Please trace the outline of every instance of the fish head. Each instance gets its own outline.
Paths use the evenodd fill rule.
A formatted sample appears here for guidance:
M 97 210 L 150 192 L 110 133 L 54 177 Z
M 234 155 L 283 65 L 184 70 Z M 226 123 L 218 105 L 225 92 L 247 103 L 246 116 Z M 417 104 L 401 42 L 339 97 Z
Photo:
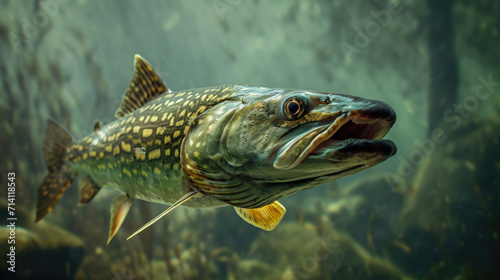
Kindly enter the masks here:
M 347 95 L 307 91 L 260 88 L 253 88 L 232 101 L 219 104 L 200 116 L 201 124 L 196 124 L 193 128 L 193 142 L 199 143 L 200 149 L 190 150 L 188 144 L 186 151 L 192 170 L 200 171 L 189 175 L 199 181 L 194 184 L 198 191 L 232 205 L 244 208 L 258 208 L 298 191 L 311 188 L 360 171 L 380 163 L 395 154 L 396 146 L 392 141 L 382 139 L 394 124 L 396 117 L 394 110 L 386 103 Z

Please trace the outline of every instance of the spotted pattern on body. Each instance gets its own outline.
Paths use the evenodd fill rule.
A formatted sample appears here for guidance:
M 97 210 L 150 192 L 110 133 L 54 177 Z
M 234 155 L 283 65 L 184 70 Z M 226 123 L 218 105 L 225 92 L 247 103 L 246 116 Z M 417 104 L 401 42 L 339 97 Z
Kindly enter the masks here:
M 131 113 L 111 123 L 105 125 L 95 132 L 70 146 L 67 151 L 68 158 L 73 164 L 75 171 L 91 174 L 97 181 L 97 185 L 113 184 L 131 195 L 137 195 L 152 200 L 164 200 L 163 195 L 151 189 L 157 189 L 161 185 L 168 185 L 170 181 L 177 181 L 182 179 L 180 156 L 181 142 L 198 116 L 213 106 L 231 97 L 234 92 L 233 86 L 220 86 L 189 91 L 171 92 L 163 94 Z M 201 147 L 200 143 L 196 144 L 191 140 L 190 147 Z M 141 185 L 143 189 L 132 187 L 136 184 Z

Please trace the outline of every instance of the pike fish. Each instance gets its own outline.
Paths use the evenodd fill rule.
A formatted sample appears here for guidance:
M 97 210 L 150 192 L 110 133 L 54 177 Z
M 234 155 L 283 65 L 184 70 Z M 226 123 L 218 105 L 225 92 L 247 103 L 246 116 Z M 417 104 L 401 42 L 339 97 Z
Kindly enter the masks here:
M 340 94 L 245 85 L 228 85 L 172 92 L 155 71 L 141 56 L 135 55 L 135 74 L 123 98 L 121 106 L 116 113 L 117 120 L 104 125 L 96 121 L 93 133 L 79 140 L 74 140 L 70 134 L 53 121 L 48 120 L 43 142 L 43 151 L 48 172 L 37 189 L 37 206 L 36 221 L 42 219 L 53 207 L 75 179 L 79 188 L 79 204 L 84 205 L 91 201 L 103 186 L 114 188 L 124 193 L 112 201 L 108 244 L 117 232 L 135 199 L 171 205 L 168 209 L 146 224 L 129 238 L 156 221 L 179 205 L 198 208 L 232 206 L 243 220 L 259 228 L 270 231 L 278 225 L 285 213 L 285 207 L 277 200 L 302 190 L 309 189 L 347 175 L 353 174 L 384 161 L 396 153 L 396 146 L 392 141 L 382 139 L 394 124 L 396 117 L 394 110 L 386 103 Z

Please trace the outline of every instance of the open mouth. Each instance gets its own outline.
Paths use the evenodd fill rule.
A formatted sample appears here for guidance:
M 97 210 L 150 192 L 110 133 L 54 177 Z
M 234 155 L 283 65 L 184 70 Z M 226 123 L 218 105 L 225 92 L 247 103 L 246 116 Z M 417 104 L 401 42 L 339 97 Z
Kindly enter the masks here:
M 388 157 L 393 155 L 396 151 L 396 147 L 392 141 L 386 140 L 381 140 L 390 129 L 395 121 L 395 113 L 390 107 L 386 106 L 379 110 L 357 111 L 353 111 L 337 116 L 326 124 L 316 123 L 317 127 L 309 130 L 293 138 L 281 148 L 274 163 L 275 168 L 284 170 L 293 168 L 300 164 L 306 158 L 311 154 L 319 155 L 334 150 L 340 153 L 355 152 L 376 153 Z
M 310 154 L 319 154 L 336 147 L 345 147 L 349 144 L 360 143 L 367 143 L 376 140 L 382 139 L 392 126 L 393 123 L 382 120 L 372 120 L 350 119 L 341 126 L 333 135 L 324 141 L 323 141 L 312 150 Z M 368 140 L 366 141 L 359 141 L 361 140 Z
M 370 122 L 355 120 L 357 119 L 351 120 L 346 123 L 338 129 L 338 130 L 330 139 L 337 140 L 343 140 L 351 138 L 356 139 L 363 139 L 372 140 L 381 138 L 385 135 L 388 130 L 386 124 L 384 124 L 379 121 Z

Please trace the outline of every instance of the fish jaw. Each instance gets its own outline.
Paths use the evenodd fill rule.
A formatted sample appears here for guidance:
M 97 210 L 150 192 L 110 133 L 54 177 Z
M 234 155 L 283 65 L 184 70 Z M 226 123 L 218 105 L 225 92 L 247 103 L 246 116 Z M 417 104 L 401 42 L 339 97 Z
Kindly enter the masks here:
M 285 144 L 278 143 L 277 147 L 281 146 L 274 160 L 273 167 L 282 170 L 292 169 L 296 167 L 309 157 L 311 157 L 310 161 L 327 162 L 338 165 L 342 164 L 347 165 L 348 161 L 355 162 L 357 166 L 361 161 L 373 161 L 370 159 L 379 159 L 383 160 L 395 154 L 397 149 L 394 143 L 389 140 L 381 140 L 394 124 L 396 117 L 394 110 L 385 103 L 378 101 L 372 101 L 343 95 L 342 97 L 350 99 L 349 104 L 343 106 L 338 103 L 330 105 L 334 107 L 338 106 L 342 107 L 332 118 L 308 124 L 317 127 L 303 132 L 303 128 L 297 133 L 293 129 L 282 140 Z M 332 167 L 327 165 L 327 169 Z

